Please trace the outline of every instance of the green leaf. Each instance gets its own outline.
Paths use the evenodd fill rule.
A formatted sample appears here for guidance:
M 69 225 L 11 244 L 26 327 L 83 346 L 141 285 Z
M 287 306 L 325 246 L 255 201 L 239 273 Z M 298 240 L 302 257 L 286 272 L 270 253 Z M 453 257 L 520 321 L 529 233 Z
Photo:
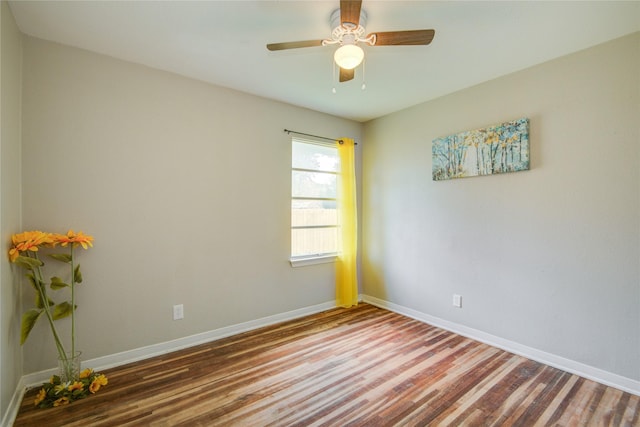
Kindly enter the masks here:
M 45 264 L 41 261 L 37 259 L 20 255 L 21 256 L 18 256 L 14 262 L 20 266 L 27 269 L 32 270 Z
M 35 276 L 31 274 L 27 274 L 26 276 L 29 280 L 30 283 L 36 292 L 38 292 L 37 280 L 36 280 Z
M 38 309 L 42 309 L 45 308 L 42 299 L 41 294 L 40 292 L 36 292 L 35 300 L 35 304 Z M 49 305 L 50 306 L 56 305 L 55 304 L 55 302 L 48 297 L 47 297 Z
M 80 269 L 80 264 L 78 264 L 75 269 L 74 274 L 75 283 L 82 283 L 82 275 Z
M 56 320 L 70 316 L 72 313 L 72 307 L 70 303 L 65 301 L 65 302 L 58 304 L 54 307 L 53 314 L 53 320 Z
M 49 254 L 50 257 L 57 260 L 62 262 L 69 263 L 73 260 L 72 259 L 71 255 L 67 254 Z
M 65 287 L 70 287 L 70 285 L 64 282 L 58 277 L 52 277 L 51 279 L 51 283 L 50 285 L 51 289 L 56 290 L 61 289 Z
M 42 314 L 43 310 L 32 309 L 25 312 L 22 317 L 21 328 L 21 346 L 25 342 L 36 322 L 40 316 Z

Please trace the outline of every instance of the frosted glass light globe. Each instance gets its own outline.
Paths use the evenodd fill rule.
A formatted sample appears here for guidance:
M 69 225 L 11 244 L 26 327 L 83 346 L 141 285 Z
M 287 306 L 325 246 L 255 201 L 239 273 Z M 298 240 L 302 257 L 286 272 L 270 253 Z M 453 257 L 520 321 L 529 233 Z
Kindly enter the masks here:
M 358 66 L 362 61 L 364 57 L 364 52 L 359 46 L 351 44 L 347 44 L 342 46 L 335 51 L 334 58 L 335 61 L 338 66 L 344 69 L 350 70 Z

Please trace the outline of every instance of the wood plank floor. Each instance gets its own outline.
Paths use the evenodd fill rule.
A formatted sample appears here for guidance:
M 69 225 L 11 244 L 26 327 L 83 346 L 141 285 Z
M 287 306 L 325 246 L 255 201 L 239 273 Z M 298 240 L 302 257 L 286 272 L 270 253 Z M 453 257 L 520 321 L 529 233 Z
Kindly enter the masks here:
M 435 426 L 640 426 L 640 397 L 623 392 L 367 304 L 349 309 L 336 309 L 105 371 L 110 381 L 98 394 L 64 407 L 45 409 L 34 409 L 33 400 L 36 390 L 27 391 L 14 426 Z

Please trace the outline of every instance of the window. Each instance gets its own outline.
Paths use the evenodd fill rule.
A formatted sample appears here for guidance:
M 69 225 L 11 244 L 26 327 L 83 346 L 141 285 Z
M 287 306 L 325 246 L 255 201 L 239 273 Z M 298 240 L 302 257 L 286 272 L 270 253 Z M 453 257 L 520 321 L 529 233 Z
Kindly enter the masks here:
M 337 184 L 340 167 L 337 147 L 333 144 L 325 144 L 312 141 L 293 138 L 292 143 L 292 189 L 291 212 L 291 256 L 292 266 L 297 261 L 304 259 L 331 260 L 338 252 Z

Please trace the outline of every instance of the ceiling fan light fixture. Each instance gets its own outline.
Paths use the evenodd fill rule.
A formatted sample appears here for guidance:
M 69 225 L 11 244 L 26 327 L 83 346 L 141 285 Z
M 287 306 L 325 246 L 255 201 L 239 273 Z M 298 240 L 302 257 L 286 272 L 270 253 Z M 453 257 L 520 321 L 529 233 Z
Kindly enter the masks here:
M 358 46 L 354 44 L 345 44 L 336 50 L 334 54 L 334 60 L 337 65 L 341 68 L 348 70 L 353 69 L 359 65 L 363 61 L 364 57 L 364 51 Z
M 365 45 L 372 47 L 379 46 L 426 45 L 430 44 L 436 32 L 432 29 L 407 30 L 366 33 L 367 15 L 362 7 L 362 0 L 340 0 L 340 7 L 333 11 L 329 19 L 332 30 L 330 38 L 318 40 L 307 40 L 303 41 L 267 44 L 267 49 L 271 51 L 309 47 L 339 45 L 338 49 L 334 53 L 334 75 L 336 64 L 339 68 L 339 82 L 346 82 L 354 79 L 355 69 L 364 61 L 364 52 L 360 46 Z M 363 66 L 363 85 L 364 90 L 364 63 Z

